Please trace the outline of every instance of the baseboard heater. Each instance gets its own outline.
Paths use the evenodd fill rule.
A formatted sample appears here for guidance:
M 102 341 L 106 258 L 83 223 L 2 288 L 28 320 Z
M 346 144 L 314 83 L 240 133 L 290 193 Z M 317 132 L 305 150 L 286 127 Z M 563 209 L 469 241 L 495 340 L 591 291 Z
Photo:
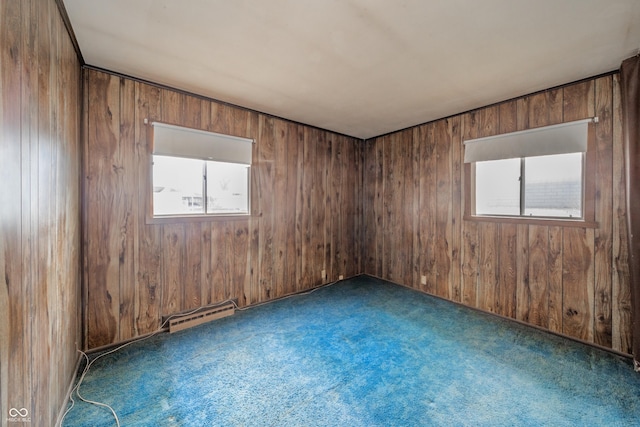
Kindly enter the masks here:
M 214 320 L 229 316 L 235 314 L 235 307 L 232 301 L 215 307 L 200 310 L 196 312 L 174 317 L 169 320 L 169 332 L 172 333 L 189 328 Z

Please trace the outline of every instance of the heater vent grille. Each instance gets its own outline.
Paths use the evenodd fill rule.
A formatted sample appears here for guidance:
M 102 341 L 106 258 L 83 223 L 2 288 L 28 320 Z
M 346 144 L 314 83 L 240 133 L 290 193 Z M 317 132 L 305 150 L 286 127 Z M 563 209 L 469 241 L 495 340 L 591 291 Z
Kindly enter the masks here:
M 189 328 L 217 319 L 229 316 L 235 314 L 235 306 L 230 302 L 222 305 L 182 316 L 172 318 L 169 322 L 169 332 L 172 333 Z

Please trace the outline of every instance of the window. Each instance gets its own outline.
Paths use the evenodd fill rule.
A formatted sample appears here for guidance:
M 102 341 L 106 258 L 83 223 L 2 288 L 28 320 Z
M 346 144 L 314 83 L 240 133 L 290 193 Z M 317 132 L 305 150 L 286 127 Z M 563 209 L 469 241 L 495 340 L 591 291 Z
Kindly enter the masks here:
M 476 215 L 495 215 L 576 218 L 582 218 L 583 182 L 583 153 L 571 153 L 566 154 L 476 162 L 475 167 L 475 185 Z
M 250 172 L 252 140 L 159 123 L 154 123 L 154 141 L 152 161 L 152 212 L 154 218 L 224 215 L 248 215 L 250 207 Z
M 465 161 L 468 165 L 466 169 L 469 181 L 467 202 L 468 206 L 467 216 L 480 217 L 520 217 L 546 219 L 579 220 L 591 220 L 589 186 L 587 145 L 588 147 L 589 123 L 597 119 L 589 119 L 559 125 L 465 141 Z
M 249 169 L 246 165 L 158 155 L 153 155 L 153 211 L 155 216 L 170 215 L 215 214 L 249 214 L 249 200 L 248 196 L 249 184 Z

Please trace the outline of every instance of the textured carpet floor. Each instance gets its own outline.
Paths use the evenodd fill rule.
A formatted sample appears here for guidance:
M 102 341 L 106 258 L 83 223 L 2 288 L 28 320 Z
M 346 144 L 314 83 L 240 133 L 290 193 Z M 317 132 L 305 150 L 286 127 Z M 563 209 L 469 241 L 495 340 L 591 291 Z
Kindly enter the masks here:
M 640 425 L 640 374 L 635 374 L 629 360 L 372 278 L 362 276 L 304 295 L 267 304 L 174 335 L 164 334 L 130 346 L 95 363 L 81 387 L 82 396 L 110 404 L 118 414 L 122 426 L 417 426 L 621 426 Z M 63 421 L 65 426 L 115 426 L 110 411 L 78 401 Z

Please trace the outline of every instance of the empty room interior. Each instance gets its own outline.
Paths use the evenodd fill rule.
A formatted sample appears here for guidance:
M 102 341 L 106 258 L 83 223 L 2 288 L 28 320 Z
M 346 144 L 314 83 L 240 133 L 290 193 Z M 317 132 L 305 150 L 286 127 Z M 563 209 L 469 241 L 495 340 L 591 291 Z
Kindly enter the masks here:
M 640 3 L 636 0 L 506 1 L 326 1 L 0 0 L 0 178 L 0 425 L 640 425 L 640 252 Z

